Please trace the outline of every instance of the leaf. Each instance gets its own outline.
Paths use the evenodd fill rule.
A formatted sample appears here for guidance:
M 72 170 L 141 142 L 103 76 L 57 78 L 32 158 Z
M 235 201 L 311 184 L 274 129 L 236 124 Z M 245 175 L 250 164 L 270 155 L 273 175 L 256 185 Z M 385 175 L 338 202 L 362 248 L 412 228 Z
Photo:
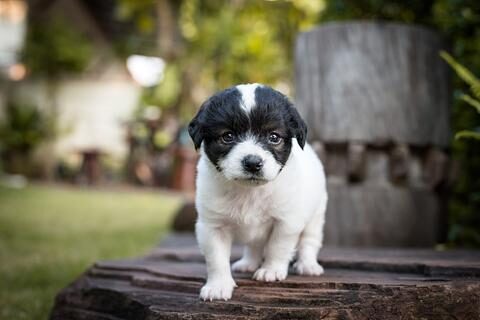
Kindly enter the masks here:
M 477 100 L 466 94 L 463 94 L 461 97 L 462 100 L 466 102 L 472 106 L 476 109 L 479 114 L 480 112 L 480 101 Z
M 476 97 L 480 99 L 480 80 L 472 73 L 465 67 L 459 63 L 450 55 L 444 51 L 440 51 L 440 55 L 455 71 L 458 76 L 469 85 L 472 91 Z
M 455 138 L 456 139 L 468 138 L 472 138 L 476 140 L 480 140 L 480 132 L 476 132 L 468 130 L 463 130 L 461 131 L 456 133 Z

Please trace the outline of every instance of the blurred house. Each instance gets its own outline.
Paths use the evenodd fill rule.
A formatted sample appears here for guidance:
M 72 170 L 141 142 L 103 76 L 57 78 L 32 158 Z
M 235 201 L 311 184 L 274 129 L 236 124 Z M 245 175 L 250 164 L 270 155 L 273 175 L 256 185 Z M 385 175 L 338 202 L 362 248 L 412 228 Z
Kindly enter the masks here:
M 103 2 L 74 0 L 33 0 L 28 2 L 29 22 L 37 20 L 62 19 L 68 23 L 68 27 L 76 30 L 92 44 L 92 53 L 86 69 L 79 74 L 66 75 L 62 74 L 53 81 L 47 76 L 26 77 L 22 79 L 11 79 L 16 81 L 3 86 L 4 96 L 19 105 L 33 105 L 46 110 L 54 110 L 59 128 L 59 136 L 52 150 L 47 152 L 48 155 L 62 158 L 72 154 L 81 154 L 93 152 L 110 155 L 116 158 L 123 158 L 128 150 L 125 123 L 131 116 L 138 103 L 142 88 L 132 79 L 126 68 L 125 62 L 115 55 L 109 29 L 104 27 L 112 20 L 112 1 Z M 0 34 L 7 31 L 0 23 Z M 26 26 L 23 22 L 22 33 Z

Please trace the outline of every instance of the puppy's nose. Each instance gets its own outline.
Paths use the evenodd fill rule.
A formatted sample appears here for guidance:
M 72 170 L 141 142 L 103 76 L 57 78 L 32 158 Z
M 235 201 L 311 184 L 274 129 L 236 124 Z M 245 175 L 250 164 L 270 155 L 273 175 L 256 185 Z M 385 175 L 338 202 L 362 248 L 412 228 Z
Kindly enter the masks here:
M 262 158 L 256 155 L 248 155 L 242 159 L 242 164 L 245 170 L 251 173 L 256 173 L 261 170 L 263 166 L 263 162 Z

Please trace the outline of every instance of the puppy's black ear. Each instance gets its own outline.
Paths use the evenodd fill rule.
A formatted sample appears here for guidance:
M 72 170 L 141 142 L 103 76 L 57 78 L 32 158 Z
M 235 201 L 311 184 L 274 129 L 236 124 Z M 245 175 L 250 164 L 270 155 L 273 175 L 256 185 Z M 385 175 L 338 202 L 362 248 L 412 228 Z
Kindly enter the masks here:
M 292 129 L 293 133 L 297 140 L 300 147 L 303 149 L 305 145 L 307 136 L 307 127 L 305 123 L 296 109 L 292 104 L 289 109 L 290 113 L 290 128 Z
M 206 103 L 203 103 L 199 110 L 197 114 L 192 120 L 189 124 L 188 129 L 189 134 L 193 141 L 194 145 L 197 150 L 199 149 L 204 138 L 204 132 L 202 120 L 203 116 L 204 116 L 205 110 L 207 107 L 208 101 L 204 102 Z

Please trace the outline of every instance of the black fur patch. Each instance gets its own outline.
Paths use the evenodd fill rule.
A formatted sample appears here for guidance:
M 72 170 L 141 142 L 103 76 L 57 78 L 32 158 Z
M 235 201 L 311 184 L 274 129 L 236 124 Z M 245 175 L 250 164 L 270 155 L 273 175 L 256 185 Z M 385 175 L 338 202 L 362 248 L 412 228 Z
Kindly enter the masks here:
M 272 153 L 277 162 L 283 167 L 288 159 L 292 146 L 292 137 L 297 138 L 299 145 L 303 148 L 306 138 L 306 126 L 296 110 L 286 96 L 268 86 L 258 86 L 255 91 L 255 99 L 256 105 L 248 113 L 240 106 L 242 97 L 240 91 L 235 87 L 227 89 L 216 94 L 207 100 L 201 107 L 198 113 L 189 125 L 189 132 L 197 150 L 204 142 L 204 149 L 211 162 L 219 169 L 218 164 L 219 160 L 226 156 L 235 145 L 245 139 L 248 134 L 253 134 L 264 149 Z M 229 131 L 233 132 L 235 139 L 232 143 L 228 144 L 223 143 L 221 138 L 224 133 Z M 268 138 L 273 131 L 282 137 L 282 142 L 276 145 L 269 143 Z

